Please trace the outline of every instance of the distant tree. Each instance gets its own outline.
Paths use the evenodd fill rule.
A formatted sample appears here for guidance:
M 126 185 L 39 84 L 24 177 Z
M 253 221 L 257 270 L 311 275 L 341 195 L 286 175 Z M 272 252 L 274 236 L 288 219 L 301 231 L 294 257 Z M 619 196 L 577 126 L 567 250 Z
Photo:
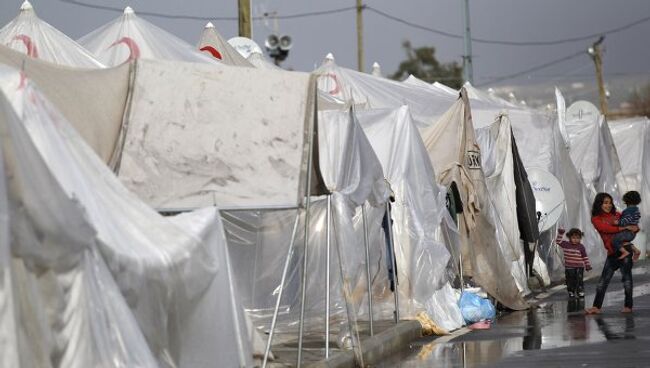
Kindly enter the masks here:
M 464 68 L 456 62 L 446 63 L 442 64 L 435 58 L 435 47 L 427 47 L 413 48 L 410 41 L 404 41 L 402 45 L 406 53 L 407 59 L 401 62 L 397 71 L 389 77 L 395 80 L 402 80 L 406 78 L 411 74 L 416 77 L 429 83 L 432 83 L 437 81 L 453 88 L 457 89 L 461 87 L 463 83 L 462 72 Z
M 650 84 L 646 84 L 645 86 L 638 89 L 633 92 L 629 98 L 629 101 L 633 115 L 641 115 L 645 116 L 650 117 Z

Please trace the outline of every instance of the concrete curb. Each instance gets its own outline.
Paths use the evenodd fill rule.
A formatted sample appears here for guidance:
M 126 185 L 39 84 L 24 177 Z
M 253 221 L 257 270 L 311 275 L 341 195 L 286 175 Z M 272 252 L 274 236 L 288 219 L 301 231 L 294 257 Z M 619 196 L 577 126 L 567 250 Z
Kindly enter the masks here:
M 418 321 L 412 320 L 399 321 L 400 322 L 393 327 L 379 333 L 362 341 L 362 352 L 365 365 L 374 365 L 390 355 L 398 352 L 402 350 L 412 342 L 422 336 L 422 327 Z M 353 351 L 345 351 L 333 355 L 328 359 L 317 362 L 308 366 L 310 368 L 332 368 L 355 367 L 356 364 Z

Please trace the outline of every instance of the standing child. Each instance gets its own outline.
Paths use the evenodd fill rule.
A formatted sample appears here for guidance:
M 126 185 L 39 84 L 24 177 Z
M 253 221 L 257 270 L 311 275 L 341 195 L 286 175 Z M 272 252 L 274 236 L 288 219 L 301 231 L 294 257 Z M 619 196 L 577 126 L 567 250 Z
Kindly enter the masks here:
M 641 200 L 640 194 L 636 191 L 629 191 L 623 195 L 623 202 L 627 205 L 626 209 L 622 211 L 621 216 L 618 222 L 618 227 L 625 227 L 629 225 L 634 225 L 638 226 L 640 219 L 640 212 L 637 206 L 640 204 Z M 634 260 L 639 259 L 640 251 L 630 242 L 634 239 L 636 234 L 629 230 L 624 230 L 615 234 L 612 240 L 612 244 L 615 252 L 620 252 L 619 259 L 623 259 L 628 256 L 630 252 L 634 252 Z
M 563 249 L 566 283 L 569 296 L 572 298 L 577 296 L 583 299 L 584 295 L 584 270 L 589 271 L 592 269 L 590 262 L 585 249 L 581 242 L 583 234 L 578 228 L 572 228 L 566 235 L 569 241 L 563 240 L 564 229 L 559 229 L 556 243 Z

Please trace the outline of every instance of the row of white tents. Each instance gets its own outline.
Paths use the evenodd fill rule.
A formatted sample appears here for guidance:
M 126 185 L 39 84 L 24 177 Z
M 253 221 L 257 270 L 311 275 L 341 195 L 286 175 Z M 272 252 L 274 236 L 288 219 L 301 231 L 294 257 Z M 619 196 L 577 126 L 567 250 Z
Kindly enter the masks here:
M 299 339 L 299 352 L 305 332 L 337 332 L 350 342 L 360 362 L 359 322 L 399 317 L 431 321 L 439 331 L 451 331 L 463 325 L 457 302 L 461 276 L 482 288 L 506 308 L 527 309 L 528 279 L 533 269 L 546 283 L 561 278 L 562 265 L 553 245 L 555 226 L 539 235 L 532 188 L 524 168 L 537 167 L 553 173 L 561 182 L 567 199 L 557 226 L 582 228 L 586 233 L 585 245 L 596 268 L 605 259 L 602 243 L 590 224 L 590 203 L 596 191 L 609 191 L 617 200 L 623 190 L 635 189 L 650 197 L 650 160 L 642 153 L 650 144 L 648 120 L 636 119 L 609 125 L 599 118 L 594 125 L 576 124 L 558 97 L 558 115 L 514 105 L 467 85 L 461 92 L 412 78 L 401 83 L 339 67 L 331 55 L 313 73 L 285 72 L 267 63 L 258 52 L 244 59 L 209 24 L 196 48 L 140 18 L 128 7 L 121 17 L 80 39 L 80 45 L 38 18 L 27 1 L 17 18 L 0 30 L 0 84 L 1 212 L 0 267 L 0 360 L 3 366 L 148 366 L 174 367 L 253 366 L 255 357 L 269 356 L 270 339 Z M 450 214 L 445 203 L 448 196 L 458 208 Z M 158 213 L 182 213 L 164 217 Z

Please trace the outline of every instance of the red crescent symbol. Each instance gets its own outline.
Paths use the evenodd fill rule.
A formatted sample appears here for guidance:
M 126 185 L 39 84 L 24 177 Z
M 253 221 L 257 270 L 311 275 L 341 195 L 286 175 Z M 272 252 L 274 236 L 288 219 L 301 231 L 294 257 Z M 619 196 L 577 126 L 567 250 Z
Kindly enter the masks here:
M 200 51 L 206 51 L 210 53 L 213 57 L 217 59 L 222 60 L 222 56 L 219 52 L 218 50 L 211 46 L 205 46 L 201 48 L 200 47 Z
M 128 47 L 130 52 L 129 56 L 125 62 L 125 63 L 138 58 L 140 57 L 140 51 L 138 46 L 136 42 L 132 39 L 128 37 L 124 37 L 110 45 L 109 48 L 117 45 L 121 43 L 123 43 Z
M 32 41 L 30 37 L 24 34 L 19 34 L 14 37 L 13 40 L 18 40 L 22 41 L 25 46 L 27 50 L 27 55 L 34 58 L 38 58 L 38 54 L 36 46 Z
M 336 94 L 340 93 L 340 85 L 338 81 L 337 76 L 333 73 L 329 73 L 325 76 L 332 78 L 335 84 L 335 88 L 328 92 L 331 95 L 338 95 Z

